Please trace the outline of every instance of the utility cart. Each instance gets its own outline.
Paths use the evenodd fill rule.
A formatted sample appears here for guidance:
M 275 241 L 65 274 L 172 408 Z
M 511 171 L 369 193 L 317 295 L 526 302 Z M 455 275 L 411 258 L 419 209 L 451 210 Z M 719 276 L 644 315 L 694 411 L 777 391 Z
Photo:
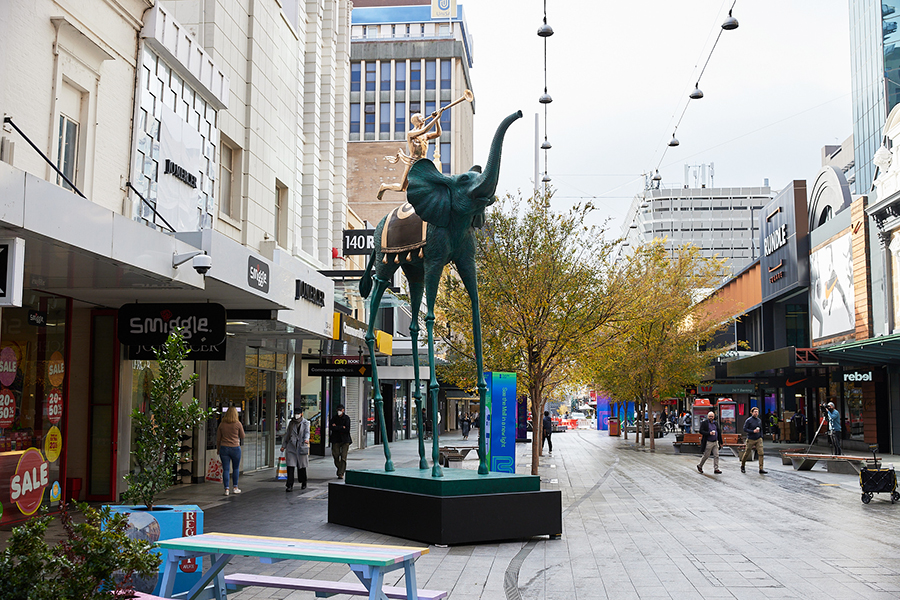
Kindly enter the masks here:
M 894 467 L 881 468 L 881 463 L 876 454 L 878 445 L 869 445 L 870 449 L 873 453 L 873 459 L 866 461 L 860 471 L 861 501 L 867 505 L 875 493 L 889 493 L 892 504 L 900 499 L 900 494 L 897 490 L 897 481 Z

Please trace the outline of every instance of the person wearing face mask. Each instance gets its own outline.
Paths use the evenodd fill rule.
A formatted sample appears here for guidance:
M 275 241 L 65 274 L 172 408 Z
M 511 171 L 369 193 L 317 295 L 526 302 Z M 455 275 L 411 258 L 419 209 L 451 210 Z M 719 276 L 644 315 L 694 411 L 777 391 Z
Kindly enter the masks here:
M 338 479 L 343 479 L 346 468 L 347 455 L 352 441 L 350 433 L 351 423 L 349 416 L 345 415 L 344 405 L 337 405 L 337 414 L 331 418 L 330 425 L 330 433 L 332 452 L 334 462 L 337 472 Z
M 284 436 L 281 450 L 284 454 L 287 468 L 287 475 L 286 492 L 292 491 L 294 480 L 294 470 L 297 469 L 297 477 L 302 489 L 307 488 L 307 469 L 309 462 L 310 422 L 299 412 L 294 415 L 288 426 Z

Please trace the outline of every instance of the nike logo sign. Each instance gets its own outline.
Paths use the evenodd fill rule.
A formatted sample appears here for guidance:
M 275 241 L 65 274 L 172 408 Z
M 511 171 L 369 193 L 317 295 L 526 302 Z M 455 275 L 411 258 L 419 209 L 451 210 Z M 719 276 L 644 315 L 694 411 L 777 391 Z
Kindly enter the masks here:
M 792 381 L 788 379 L 784 382 L 787 387 L 791 387 L 800 383 L 807 380 L 809 378 L 803 378 L 803 379 Z

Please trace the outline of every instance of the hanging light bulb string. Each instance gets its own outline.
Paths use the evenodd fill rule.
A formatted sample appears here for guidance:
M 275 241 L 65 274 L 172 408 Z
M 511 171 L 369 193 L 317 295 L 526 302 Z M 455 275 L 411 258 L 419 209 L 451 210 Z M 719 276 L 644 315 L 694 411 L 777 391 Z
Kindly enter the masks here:
M 689 95 L 689 99 L 686 103 L 674 128 L 671 141 L 664 147 L 655 169 L 658 177 L 658 171 L 664 159 L 669 148 L 678 146 L 681 143 L 676 139 L 676 134 L 681 123 L 692 100 L 703 98 L 703 93 L 700 89 L 699 84 L 702 78 L 714 52 L 721 38 L 723 31 L 736 29 L 739 26 L 737 20 L 732 17 L 732 12 L 737 0 L 733 0 L 732 4 L 728 11 L 728 17 L 724 23 L 720 26 L 715 40 L 709 52 L 702 68 L 696 80 L 694 91 Z

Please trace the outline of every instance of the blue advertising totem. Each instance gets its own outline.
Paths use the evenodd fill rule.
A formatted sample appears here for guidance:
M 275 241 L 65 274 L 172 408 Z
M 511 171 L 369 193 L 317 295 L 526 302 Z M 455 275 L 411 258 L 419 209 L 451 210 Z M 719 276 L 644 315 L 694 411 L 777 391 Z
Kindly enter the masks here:
M 517 403 L 516 390 L 516 377 L 515 373 L 485 372 L 487 389 L 484 417 L 487 459 L 490 472 L 515 473 L 515 454 Z

